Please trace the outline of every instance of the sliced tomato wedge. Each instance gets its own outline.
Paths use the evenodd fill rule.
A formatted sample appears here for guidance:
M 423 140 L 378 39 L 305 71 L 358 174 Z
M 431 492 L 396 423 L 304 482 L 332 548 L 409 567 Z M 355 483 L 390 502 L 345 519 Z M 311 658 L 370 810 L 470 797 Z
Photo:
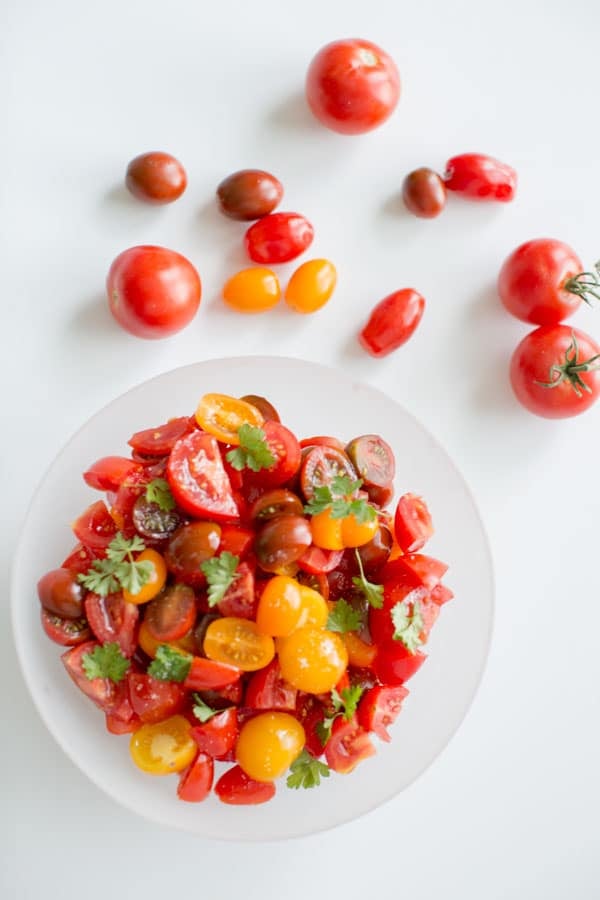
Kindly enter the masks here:
M 82 659 L 86 654 L 91 653 L 101 645 L 95 641 L 90 641 L 71 648 L 60 657 L 69 676 L 81 691 L 93 701 L 103 711 L 114 715 L 123 720 L 126 716 L 118 714 L 124 703 L 129 704 L 126 680 L 116 683 L 107 678 L 88 678 L 83 667 Z
M 193 418 L 185 416 L 172 419 L 168 422 L 155 428 L 147 429 L 134 433 L 128 442 L 134 451 L 145 456 L 156 457 L 166 456 L 171 452 L 177 441 L 196 428 Z
M 215 786 L 215 792 L 222 802 L 233 805 L 254 805 L 267 802 L 275 796 L 277 786 L 272 782 L 258 782 L 251 778 L 242 770 L 240 766 L 236 765 L 221 776 Z
M 375 733 L 382 741 L 391 742 L 391 737 L 387 729 L 396 719 L 401 709 L 403 701 L 409 692 L 403 685 L 395 686 L 375 686 L 366 691 L 361 698 L 357 712 L 357 721 L 366 731 Z
M 339 773 L 346 774 L 354 770 L 358 763 L 374 754 L 376 750 L 370 739 L 368 734 L 358 722 L 355 715 L 349 721 L 340 716 L 334 721 L 330 738 L 325 746 L 325 757 L 330 768 Z
M 117 526 L 103 501 L 99 500 L 89 506 L 77 519 L 72 525 L 72 529 L 77 539 L 87 548 L 93 551 L 104 551 L 115 536 L 118 530 Z
M 369 630 L 374 642 L 379 645 L 395 642 L 393 635 L 395 630 L 391 615 L 392 608 L 399 602 L 405 602 L 408 606 L 411 613 L 416 601 L 421 611 L 429 599 L 429 591 L 422 587 L 415 587 L 411 584 L 396 584 L 384 583 L 384 599 L 383 606 L 378 609 L 371 607 L 369 611 Z
M 298 566 L 306 573 L 316 575 L 329 573 L 338 567 L 344 555 L 343 551 L 327 550 L 311 545 L 297 561 Z
M 239 518 L 239 510 L 233 498 L 230 481 L 224 469 L 217 441 L 210 435 L 196 431 L 176 443 L 170 455 L 167 470 L 167 477 L 175 500 L 185 511 L 195 516 L 220 521 L 231 521 Z
M 96 638 L 102 643 L 117 642 L 123 654 L 128 657 L 132 657 L 137 645 L 136 632 L 139 616 L 139 610 L 137 606 L 124 600 L 120 592 L 103 597 L 91 591 L 85 598 L 84 605 L 87 620 Z
M 192 661 L 190 672 L 183 683 L 185 690 L 192 691 L 222 690 L 240 680 L 241 670 L 231 665 L 195 656 Z
M 219 612 L 224 616 L 251 619 L 255 619 L 258 605 L 258 599 L 255 595 L 255 581 L 253 569 L 248 563 L 240 563 L 237 569 L 237 576 L 217 605 Z
M 95 559 L 105 557 L 105 552 L 100 550 L 93 551 L 79 542 L 62 563 L 60 568 L 65 568 L 77 574 L 86 574 L 92 566 Z
M 145 673 L 129 672 L 128 681 L 130 700 L 134 712 L 143 723 L 155 723 L 163 720 L 181 711 L 184 705 L 185 697 L 185 692 L 181 685 L 174 682 L 158 680 Z
M 414 553 L 422 549 L 426 542 L 432 537 L 434 529 L 431 516 L 424 500 L 416 495 L 408 493 L 400 497 L 395 511 L 394 530 L 396 541 L 404 553 Z
M 374 662 L 374 670 L 379 680 L 384 684 L 393 685 L 402 684 L 411 678 L 419 669 L 427 657 L 420 651 L 411 654 L 401 641 L 395 641 L 380 647 Z
M 299 442 L 301 449 L 311 448 L 317 446 L 329 447 L 341 452 L 345 452 L 345 445 L 337 438 L 330 436 L 315 436 L 303 439 Z
M 120 735 L 132 733 L 138 730 L 141 726 L 143 724 L 140 718 L 134 714 L 129 720 L 125 721 L 110 713 L 106 713 L 106 727 L 108 732 L 115 735 Z
M 214 764 L 212 758 L 201 751 L 190 766 L 181 774 L 178 785 L 177 792 L 179 799 L 189 802 L 202 802 L 209 794 L 214 780 Z
M 381 582 L 412 583 L 415 587 L 422 586 L 431 591 L 438 585 L 449 568 L 446 564 L 432 557 L 415 553 L 404 555 L 386 564 L 381 571 L 380 576 Z
M 69 619 L 56 615 L 43 608 L 40 609 L 42 627 L 49 638 L 56 643 L 63 646 L 75 646 L 92 639 L 93 635 L 86 618 Z
M 302 492 L 307 500 L 313 499 L 315 488 L 323 485 L 330 486 L 335 476 L 346 476 L 355 481 L 358 476 L 348 456 L 341 450 L 327 446 L 316 446 L 308 450 L 302 462 L 300 473 L 300 480 Z
M 231 752 L 234 748 L 239 732 L 237 717 L 237 710 L 234 706 L 215 715 L 205 723 L 198 724 L 197 719 L 195 725 L 191 730 L 191 734 L 201 752 L 209 755 L 214 758 L 220 758 Z
M 255 535 L 253 530 L 241 526 L 231 525 L 224 525 L 221 529 L 220 543 L 218 550 L 218 554 L 226 551 L 241 558 L 247 555 L 251 549 L 254 541 Z
M 282 676 L 278 660 L 274 659 L 268 666 L 252 675 L 247 685 L 244 703 L 246 707 L 257 709 L 267 709 L 291 711 L 295 711 L 298 691 L 285 681 Z
M 89 467 L 83 474 L 84 481 L 92 488 L 103 491 L 116 491 L 127 477 L 140 470 L 140 465 L 132 460 L 124 457 L 116 456 L 108 456 L 98 460 Z

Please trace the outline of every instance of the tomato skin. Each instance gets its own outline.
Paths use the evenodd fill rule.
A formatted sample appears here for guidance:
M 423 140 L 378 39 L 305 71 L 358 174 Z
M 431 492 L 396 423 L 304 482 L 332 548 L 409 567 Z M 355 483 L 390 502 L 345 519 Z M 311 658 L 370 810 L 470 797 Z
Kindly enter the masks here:
M 269 269 L 260 267 L 243 269 L 230 277 L 223 287 L 222 295 L 225 303 L 231 308 L 239 312 L 250 314 L 264 312 L 277 305 L 281 296 L 281 290 L 279 280 L 276 274 Z
M 100 458 L 83 473 L 83 478 L 87 485 L 98 490 L 116 492 L 124 480 L 133 473 L 139 471 L 140 465 L 132 460 L 124 457 L 114 456 Z
M 282 675 L 291 685 L 304 692 L 318 694 L 326 693 L 334 687 L 345 672 L 348 661 L 348 654 L 342 639 L 336 633 L 312 627 L 301 627 L 278 643 L 279 659 Z
M 215 786 L 215 792 L 222 802 L 232 805 L 254 805 L 267 802 L 275 796 L 277 786 L 272 782 L 258 782 L 248 776 L 238 764 L 221 775 Z
M 195 429 L 196 425 L 188 416 L 175 418 L 154 428 L 147 429 L 134 433 L 127 443 L 135 452 L 152 457 L 158 457 L 167 456 L 179 440 Z
M 237 526 L 223 525 L 221 529 L 220 543 L 218 549 L 219 554 L 226 551 L 242 558 L 248 554 L 252 546 L 254 539 L 254 531 L 248 528 Z
M 409 584 L 414 587 L 424 587 L 431 591 L 438 585 L 448 569 L 447 565 L 441 561 L 423 554 L 411 553 L 402 556 L 386 564 L 379 575 L 384 587 L 387 583 L 396 584 Z
M 424 500 L 413 494 L 405 494 L 399 499 L 395 513 L 394 524 L 394 532 L 397 543 L 405 554 L 420 551 L 433 534 L 433 526 L 431 516 Z
M 129 720 L 125 721 L 110 713 L 105 713 L 106 728 L 109 733 L 116 735 L 130 734 L 138 730 L 142 724 L 141 720 L 134 714 Z
M 50 613 L 65 619 L 77 619 L 83 616 L 83 605 L 84 591 L 75 574 L 66 568 L 60 568 L 47 572 L 37 583 L 38 596 L 42 607 Z
M 151 637 L 160 642 L 168 642 L 180 639 L 194 626 L 197 612 L 196 599 L 193 589 L 187 585 L 177 584 L 167 586 L 152 600 L 148 604 L 145 610 L 144 623 Z
M 521 404 L 532 413 L 545 418 L 565 418 L 581 414 L 594 404 L 600 394 L 600 370 L 594 367 L 598 362 L 600 347 L 594 340 L 581 331 L 562 325 L 542 326 L 525 337 L 514 351 L 510 366 L 510 380 L 515 395 Z M 589 390 L 580 390 L 579 397 L 571 381 L 567 377 L 556 387 L 545 387 L 542 383 L 553 382 L 552 367 L 564 365 L 573 345 L 573 336 L 577 343 L 577 363 L 596 358 L 589 371 L 581 371 L 580 377 Z
M 237 709 L 233 706 L 215 715 L 206 722 L 201 724 L 197 722 L 192 728 L 191 734 L 201 753 L 205 753 L 214 758 L 221 757 L 233 750 L 239 733 Z
M 370 633 L 376 644 L 380 646 L 387 645 L 394 645 L 399 642 L 394 640 L 394 627 L 391 616 L 391 610 L 398 602 L 405 602 L 412 607 L 417 601 L 422 609 L 429 599 L 429 591 L 423 587 L 415 587 L 411 584 L 397 584 L 384 582 L 384 599 L 383 606 L 378 609 L 370 607 L 368 616 Z
M 374 662 L 374 671 L 380 681 L 388 685 L 397 685 L 402 684 L 411 678 L 419 669 L 427 657 L 421 651 L 411 654 L 401 641 L 395 641 L 392 646 L 391 643 L 380 647 Z
M 222 442 L 236 446 L 240 443 L 238 432 L 240 427 L 245 424 L 259 427 L 263 425 L 264 420 L 259 410 L 247 402 L 227 395 L 216 393 L 207 393 L 202 396 L 197 407 L 195 415 L 196 421 L 202 430 L 212 435 Z
M 300 480 L 302 492 L 307 500 L 311 500 L 314 496 L 315 488 L 323 485 L 330 486 L 337 475 L 348 476 L 353 482 L 357 477 L 357 473 L 347 455 L 343 452 L 333 447 L 326 445 L 318 445 L 307 450 L 302 462 L 300 472 Z
M 329 550 L 323 549 L 313 544 L 305 552 L 298 560 L 298 564 L 303 571 L 307 573 L 316 575 L 329 573 L 336 569 L 343 557 L 343 550 Z
M 265 421 L 269 421 L 280 422 L 280 417 L 276 409 L 266 398 L 256 395 L 244 395 L 240 399 L 258 409 Z
M 273 636 L 286 636 L 292 633 L 298 625 L 302 609 L 302 596 L 300 586 L 296 580 L 284 575 L 277 575 L 268 581 L 259 599 L 255 625 L 262 634 Z
M 54 642 L 62 646 L 72 647 L 90 640 L 93 636 L 86 619 L 82 618 L 75 619 L 62 617 L 50 612 L 42 607 L 40 611 L 41 615 L 41 624 L 47 636 Z
M 241 670 L 230 664 L 201 657 L 194 656 L 190 671 L 183 684 L 186 691 L 221 691 L 232 685 L 236 685 L 240 678 Z
M 275 460 L 272 466 L 257 473 L 249 472 L 245 476 L 248 481 L 257 483 L 264 487 L 274 488 L 282 486 L 291 480 L 299 470 L 301 462 L 301 448 L 294 434 L 287 428 L 280 423 L 270 420 L 265 422 L 263 426 L 266 442 Z
M 371 668 L 377 653 L 377 647 L 364 641 L 354 632 L 346 632 L 342 636 L 348 655 L 349 665 L 362 669 L 367 669 Z
M 254 709 L 266 709 L 295 712 L 297 697 L 298 691 L 283 679 L 278 660 L 274 659 L 268 666 L 252 675 L 248 683 L 244 699 L 244 705 Z
M 168 153 L 154 151 L 142 154 L 136 157 L 128 164 L 125 180 L 126 187 L 137 198 L 149 204 L 160 205 L 172 202 L 181 196 L 187 185 L 187 176 L 184 168 L 178 160 Z
M 402 195 L 406 208 L 419 218 L 433 218 L 438 216 L 444 208 L 446 203 L 446 186 L 438 174 L 429 168 L 423 167 L 412 172 L 405 178 L 402 189 Z
M 296 711 L 296 716 L 303 727 L 305 732 L 305 749 L 313 756 L 317 758 L 323 755 L 324 747 L 316 727 L 321 724 L 325 717 L 325 710 L 323 704 L 313 695 L 302 692 L 298 692 Z
M 182 509 L 194 516 L 228 522 L 239 519 L 239 511 L 232 494 L 230 482 L 224 469 L 217 442 L 213 436 L 196 431 L 178 441 L 171 452 L 167 467 L 167 479 L 176 502 Z
M 302 750 L 305 742 L 304 729 L 295 717 L 285 712 L 263 712 L 245 722 L 241 728 L 236 747 L 236 759 L 239 766 L 252 778 L 258 781 L 271 782 L 282 775 Z
M 89 506 L 72 525 L 72 530 L 79 541 L 86 547 L 94 551 L 97 550 L 104 551 L 117 533 L 117 526 L 103 501 L 98 500 Z
M 234 666 L 244 671 L 255 671 L 264 667 L 274 658 L 275 652 L 274 643 L 271 636 L 261 633 L 256 624 L 243 618 L 235 617 L 224 617 L 211 622 L 206 631 L 203 648 L 206 655 L 210 660 Z
M 181 773 L 177 789 L 178 799 L 188 802 L 202 802 L 209 794 L 214 780 L 214 766 L 213 759 L 208 755 L 200 752 L 190 766 Z
M 314 235 L 314 229 L 310 222 L 301 214 L 293 212 L 278 212 L 265 216 L 253 224 L 247 231 L 245 237 L 245 246 L 250 259 L 257 263 L 267 265 L 283 263 L 293 260 L 308 248 L 312 242 Z
M 376 686 L 369 689 L 362 695 L 357 712 L 357 719 L 360 725 L 368 732 L 374 732 L 382 741 L 391 742 L 391 737 L 386 727 L 393 723 L 401 710 L 402 703 L 409 692 L 404 686 L 397 686 Z
M 385 356 L 397 349 L 409 340 L 421 320 L 425 307 L 425 299 L 415 289 L 407 288 L 392 293 L 379 302 L 372 311 L 366 324 L 359 335 L 359 342 L 368 353 L 377 358 Z
M 375 754 L 375 749 L 367 733 L 358 722 L 355 715 L 348 721 L 342 717 L 338 717 L 333 723 L 331 736 L 325 746 L 325 755 L 327 763 L 332 770 L 342 774 L 347 774 L 353 771 L 361 761 Z
M 563 242 L 551 239 L 537 239 L 523 243 L 510 254 L 503 264 L 498 277 L 498 293 L 503 304 L 508 311 L 520 320 L 538 325 L 555 325 L 572 315 L 580 306 L 582 297 L 568 289 L 568 282 L 583 272 L 583 264 L 573 250 Z
M 390 555 L 393 544 L 393 536 L 388 526 L 383 522 L 379 522 L 377 531 L 371 541 L 359 547 L 358 550 L 364 568 L 366 572 L 378 571 L 387 561 Z
M 301 516 L 285 515 L 268 520 L 261 528 L 256 537 L 255 548 L 258 563 L 263 570 L 270 572 L 277 572 L 299 559 L 312 543 L 311 527 L 307 519 Z
M 135 713 L 143 723 L 155 723 L 181 711 L 184 705 L 185 693 L 181 685 L 173 682 L 158 680 L 147 674 L 129 671 L 128 676 L 129 695 L 132 707 Z
M 101 643 L 117 642 L 123 654 L 127 657 L 131 657 L 135 651 L 137 643 L 136 635 L 139 613 L 138 607 L 133 604 L 125 602 L 121 593 L 116 593 L 103 597 L 93 592 L 89 592 L 86 597 L 84 603 L 86 617 L 95 636 Z
M 517 174 L 513 168 L 489 156 L 473 153 L 466 153 L 451 158 L 446 164 L 444 176 L 444 180 L 447 190 L 453 191 L 475 200 L 494 200 L 504 202 L 510 202 L 514 197 L 517 185 Z
M 251 620 L 255 618 L 258 604 L 254 588 L 255 582 L 253 570 L 247 563 L 239 563 L 237 570 L 237 576 L 217 605 L 217 609 L 223 616 L 245 618 Z
M 250 520 L 256 525 L 280 516 L 290 515 L 295 516 L 302 516 L 303 512 L 303 505 L 297 495 L 290 491 L 282 489 L 274 489 L 268 491 L 256 499 L 250 509 Z
M 274 176 L 266 171 L 255 169 L 245 169 L 233 173 L 224 179 L 217 188 L 217 199 L 221 212 L 230 218 L 240 221 L 250 221 L 258 219 L 272 212 L 281 201 L 283 194 L 283 187 L 280 181 Z
M 318 446 L 330 447 L 343 453 L 345 449 L 343 443 L 338 439 L 331 436 L 315 436 L 303 439 L 299 442 L 301 449 L 311 448 Z
M 314 313 L 323 307 L 329 300 L 334 292 L 337 281 L 337 272 L 334 265 L 327 259 L 314 259 L 303 263 L 292 275 L 288 283 L 285 293 L 285 300 L 288 305 L 297 312 L 304 314 Z
M 93 551 L 89 548 L 85 547 L 82 543 L 78 543 L 62 563 L 60 568 L 67 569 L 76 575 L 81 574 L 86 574 L 92 566 L 95 559 L 104 557 L 105 554 L 103 550 L 99 550 Z
M 123 701 L 126 690 L 126 685 L 124 681 L 117 684 L 109 679 L 98 678 L 88 679 L 82 664 L 83 656 L 94 651 L 101 644 L 92 640 L 78 645 L 69 649 L 61 656 L 61 660 L 69 676 L 76 685 L 87 696 L 101 709 L 105 712 L 114 714 Z
M 160 339 L 176 333 L 188 325 L 197 312 L 201 297 L 201 282 L 198 273 L 192 264 L 181 254 L 162 247 L 145 245 L 133 247 L 121 253 L 112 263 L 107 278 L 107 292 L 110 311 L 121 327 L 135 336 L 148 339 Z
M 397 104 L 400 94 L 400 81 L 397 67 L 389 55 L 373 43 L 359 39 L 348 39 L 333 42 L 324 46 L 313 59 L 308 69 L 306 81 L 306 93 L 308 104 L 316 118 L 327 127 L 341 134 L 362 134 L 379 126 L 390 116 Z

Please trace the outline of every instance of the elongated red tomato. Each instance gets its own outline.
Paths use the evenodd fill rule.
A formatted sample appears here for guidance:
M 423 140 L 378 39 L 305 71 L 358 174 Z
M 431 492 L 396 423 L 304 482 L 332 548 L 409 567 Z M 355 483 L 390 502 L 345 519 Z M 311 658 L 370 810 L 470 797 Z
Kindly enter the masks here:
M 140 469 L 140 465 L 132 460 L 124 457 L 114 456 L 101 458 L 91 465 L 83 474 L 84 481 L 91 487 L 103 491 L 116 491 L 127 477 Z
M 421 550 L 433 533 L 433 526 L 430 513 L 423 499 L 413 494 L 405 494 L 398 500 L 394 521 L 394 533 L 398 544 L 404 553 L 411 553 Z
M 310 222 L 301 214 L 293 212 L 278 212 L 263 217 L 253 224 L 246 233 L 245 244 L 249 257 L 255 262 L 267 265 L 287 262 L 294 259 L 311 245 L 314 234 L 314 229 Z
M 202 802 L 209 794 L 212 786 L 214 775 L 214 764 L 212 758 L 207 754 L 200 752 L 192 763 L 190 767 L 181 773 L 177 790 L 179 799 L 189 802 Z
M 98 500 L 85 510 L 72 525 L 72 529 L 76 537 L 84 546 L 94 550 L 105 550 L 117 533 L 117 526 L 103 501 Z
M 233 498 L 230 482 L 224 469 L 217 441 L 214 437 L 199 431 L 195 431 L 177 442 L 171 452 L 167 468 L 167 477 L 175 500 L 186 512 L 199 517 L 223 521 L 236 520 L 239 516 L 239 510 Z
M 387 296 L 374 307 L 366 324 L 360 333 L 359 338 L 360 343 L 367 352 L 376 357 L 384 357 L 407 342 L 416 329 L 422 317 L 425 307 L 425 299 L 415 289 L 407 288 L 395 292 Z
M 447 189 L 461 194 L 475 200 L 494 200 L 504 202 L 509 202 L 514 198 L 517 184 L 517 174 L 512 167 L 493 158 L 482 154 L 466 153 L 452 158 L 447 162 L 444 177 L 444 181 Z
M 242 770 L 240 766 L 236 765 L 221 776 L 215 786 L 215 792 L 222 802 L 233 805 L 254 805 L 267 802 L 275 796 L 276 788 L 274 782 L 259 782 L 251 778 Z
M 341 774 L 348 774 L 363 760 L 375 754 L 375 748 L 366 732 L 358 722 L 355 715 L 348 721 L 342 717 L 336 718 L 332 728 L 331 736 L 325 747 L 325 757 L 330 768 Z

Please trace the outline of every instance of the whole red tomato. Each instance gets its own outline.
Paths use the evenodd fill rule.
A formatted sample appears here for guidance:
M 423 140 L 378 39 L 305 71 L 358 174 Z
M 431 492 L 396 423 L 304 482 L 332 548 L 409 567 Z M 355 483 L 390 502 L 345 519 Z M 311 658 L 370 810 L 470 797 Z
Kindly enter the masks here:
M 583 332 L 562 325 L 540 327 L 525 337 L 517 347 L 511 360 L 510 371 L 511 384 L 518 400 L 531 412 L 546 418 L 563 418 L 578 415 L 590 407 L 600 395 L 600 346 Z
M 447 162 L 444 177 L 446 188 L 475 200 L 494 200 L 504 202 L 509 202 L 514 198 L 517 184 L 517 174 L 512 167 L 493 158 L 482 154 L 472 153 L 465 153 L 452 158 Z
M 245 244 L 249 257 L 255 262 L 269 265 L 287 262 L 299 256 L 312 242 L 314 234 L 313 226 L 305 217 L 300 214 L 292 212 L 277 212 L 262 217 L 247 230 L 245 237 Z
M 397 68 L 391 57 L 375 44 L 362 39 L 347 39 L 333 42 L 323 47 L 312 60 L 307 73 L 306 84 L 307 101 L 316 118 L 330 129 L 345 134 L 359 134 L 367 132 L 382 124 L 391 114 L 396 106 L 400 95 L 400 81 Z
M 600 282 L 597 274 L 583 272 L 583 266 L 580 259 L 570 247 L 564 243 L 554 239 L 535 239 L 522 244 L 511 253 L 502 266 L 498 280 L 498 292 L 501 300 L 508 311 L 521 320 L 540 325 L 555 325 L 575 313 L 582 300 L 600 299 Z
M 378 357 L 385 356 L 402 345 L 412 336 L 422 317 L 425 306 L 425 300 L 416 290 L 407 288 L 396 292 L 381 300 L 374 308 L 371 313 L 368 321 L 360 333 L 359 340 L 364 349 L 372 355 Z
M 185 257 L 174 251 L 162 247 L 145 245 L 134 247 L 124 251 L 113 261 L 107 277 L 107 291 L 110 310 L 117 322 L 127 331 L 139 337 L 151 339 L 162 338 L 180 331 L 191 321 L 198 309 L 201 297 L 201 282 L 197 271 Z

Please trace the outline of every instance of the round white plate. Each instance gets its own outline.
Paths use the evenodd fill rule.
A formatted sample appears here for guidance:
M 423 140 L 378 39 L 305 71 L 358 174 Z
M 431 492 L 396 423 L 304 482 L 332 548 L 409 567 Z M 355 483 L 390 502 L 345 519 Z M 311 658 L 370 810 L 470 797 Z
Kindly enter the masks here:
M 128 808 L 156 822 L 194 832 L 208 838 L 257 841 L 307 835 L 350 821 L 393 797 L 414 781 L 436 758 L 461 723 L 477 689 L 489 649 L 493 615 L 493 579 L 490 552 L 481 519 L 467 485 L 444 450 L 410 414 L 384 394 L 336 370 L 300 360 L 272 357 L 242 357 L 201 362 L 165 373 L 125 393 L 90 419 L 63 449 L 46 474 L 31 503 L 14 562 L 12 582 L 13 625 L 17 651 L 29 690 L 46 726 L 70 758 L 101 789 Z M 98 457 L 127 452 L 126 441 L 133 431 L 159 424 L 170 417 L 192 413 L 200 396 L 207 391 L 238 395 L 252 393 L 268 397 L 277 406 L 283 421 L 298 435 L 333 434 L 345 441 L 363 433 L 379 433 L 393 446 L 397 459 L 396 495 L 410 491 L 425 497 L 433 516 L 436 532 L 426 551 L 451 565 L 445 581 L 455 592 L 455 599 L 444 606 L 427 648 L 430 657 L 410 683 L 410 693 L 393 731 L 392 743 L 378 745 L 377 753 L 346 777 L 333 774 L 315 790 L 288 790 L 283 778 L 273 802 L 251 808 L 222 805 L 214 795 L 201 804 L 187 804 L 176 799 L 176 777 L 152 777 L 137 771 L 128 754 L 128 736 L 116 737 L 106 732 L 103 715 L 70 682 L 60 662 L 61 649 L 47 639 L 40 626 L 36 581 L 47 570 L 56 567 L 75 543 L 68 524 L 98 495 L 84 484 L 80 473 Z

